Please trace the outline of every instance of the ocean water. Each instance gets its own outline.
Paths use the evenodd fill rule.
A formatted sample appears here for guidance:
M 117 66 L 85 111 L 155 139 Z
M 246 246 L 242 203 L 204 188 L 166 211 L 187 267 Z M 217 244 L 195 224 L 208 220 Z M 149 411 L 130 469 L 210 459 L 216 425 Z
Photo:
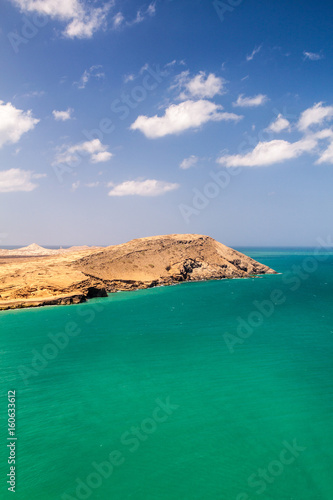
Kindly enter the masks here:
M 80 305 L 0 312 L 1 338 L 1 393 L 0 498 L 12 498 L 6 483 L 8 470 L 7 391 L 16 390 L 16 500 L 92 499 L 105 500 L 254 500 L 333 500 L 333 308 L 333 252 L 314 256 L 313 250 L 249 249 L 247 253 L 277 270 L 280 274 L 256 278 L 193 283 L 133 292 L 118 293 Z

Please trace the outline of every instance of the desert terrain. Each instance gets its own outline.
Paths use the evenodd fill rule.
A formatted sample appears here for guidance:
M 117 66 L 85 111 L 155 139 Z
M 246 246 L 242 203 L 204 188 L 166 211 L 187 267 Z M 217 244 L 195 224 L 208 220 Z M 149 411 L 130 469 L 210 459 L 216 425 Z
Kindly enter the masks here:
M 106 247 L 73 247 L 69 249 L 49 250 L 33 244 L 18 250 L 0 250 L 0 310 L 48 305 L 80 303 L 92 297 L 105 296 L 112 292 L 148 288 L 161 285 L 169 285 L 180 282 L 218 279 L 243 278 L 263 274 L 271 274 L 276 272 L 243 254 L 220 243 L 208 236 L 189 234 L 176 234 L 135 239 L 123 244 Z

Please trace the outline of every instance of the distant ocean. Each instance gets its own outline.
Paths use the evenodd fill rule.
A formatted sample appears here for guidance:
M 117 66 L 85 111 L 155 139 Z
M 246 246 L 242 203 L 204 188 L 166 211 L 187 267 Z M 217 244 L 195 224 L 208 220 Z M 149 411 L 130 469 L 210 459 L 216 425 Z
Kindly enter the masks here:
M 16 390 L 17 408 L 17 466 L 16 500 L 71 500 L 75 499 L 110 500 L 333 500 L 333 251 L 314 252 L 310 249 L 243 249 L 244 252 L 281 273 L 256 278 L 190 283 L 133 292 L 122 292 L 74 306 L 61 306 L 1 312 L 1 395 L 0 498 L 12 498 L 6 484 L 7 465 L 7 390 Z

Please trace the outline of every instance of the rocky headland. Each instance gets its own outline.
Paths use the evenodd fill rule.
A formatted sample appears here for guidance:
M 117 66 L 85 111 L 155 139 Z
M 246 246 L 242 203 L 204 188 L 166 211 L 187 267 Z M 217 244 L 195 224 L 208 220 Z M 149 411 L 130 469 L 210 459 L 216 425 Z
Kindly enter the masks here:
M 243 254 L 226 246 L 207 236 L 188 234 L 177 234 L 136 239 L 120 245 L 105 247 L 73 247 L 69 249 L 49 250 L 34 244 L 19 250 L 0 250 L 0 310 L 60 304 L 74 304 L 83 302 L 90 298 L 107 296 L 108 293 L 124 290 L 142 289 L 188 281 L 236 278 L 242 278 L 264 274 L 274 274 L 275 271 Z

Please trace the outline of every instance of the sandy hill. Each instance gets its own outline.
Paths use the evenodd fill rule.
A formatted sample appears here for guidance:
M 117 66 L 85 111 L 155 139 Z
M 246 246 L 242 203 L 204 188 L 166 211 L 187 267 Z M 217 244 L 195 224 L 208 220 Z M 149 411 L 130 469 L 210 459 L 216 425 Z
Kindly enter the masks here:
M 98 247 L 90 247 L 86 246 L 78 247 L 73 247 L 66 249 L 51 249 L 45 248 L 35 243 L 34 243 L 24 247 L 10 250 L 0 249 L 0 257 L 24 257 L 41 256 L 56 255 L 61 254 L 65 252 L 77 251 L 91 248 L 93 249 Z
M 104 296 L 109 292 L 151 287 L 159 285 L 167 285 L 179 282 L 240 277 L 245 277 L 276 272 L 271 269 L 207 236 L 188 234 L 177 235 L 177 234 L 136 239 L 124 244 L 102 248 L 80 248 L 41 258 L 32 256 L 23 261 L 10 259 L 8 263 L 3 258 L 0 267 L 0 310 L 15 307 L 24 307 L 48 304 L 60 304 L 81 302 L 93 296 Z
M 131 284 L 131 282 L 160 282 L 165 283 L 179 281 L 239 277 L 254 274 L 263 274 L 269 272 L 269 269 L 250 258 L 218 242 L 212 238 L 205 236 L 188 234 L 178 235 L 177 234 L 136 239 L 121 245 L 108 247 L 99 252 L 84 257 L 76 262 L 75 266 L 86 274 L 105 281 L 117 281 Z

